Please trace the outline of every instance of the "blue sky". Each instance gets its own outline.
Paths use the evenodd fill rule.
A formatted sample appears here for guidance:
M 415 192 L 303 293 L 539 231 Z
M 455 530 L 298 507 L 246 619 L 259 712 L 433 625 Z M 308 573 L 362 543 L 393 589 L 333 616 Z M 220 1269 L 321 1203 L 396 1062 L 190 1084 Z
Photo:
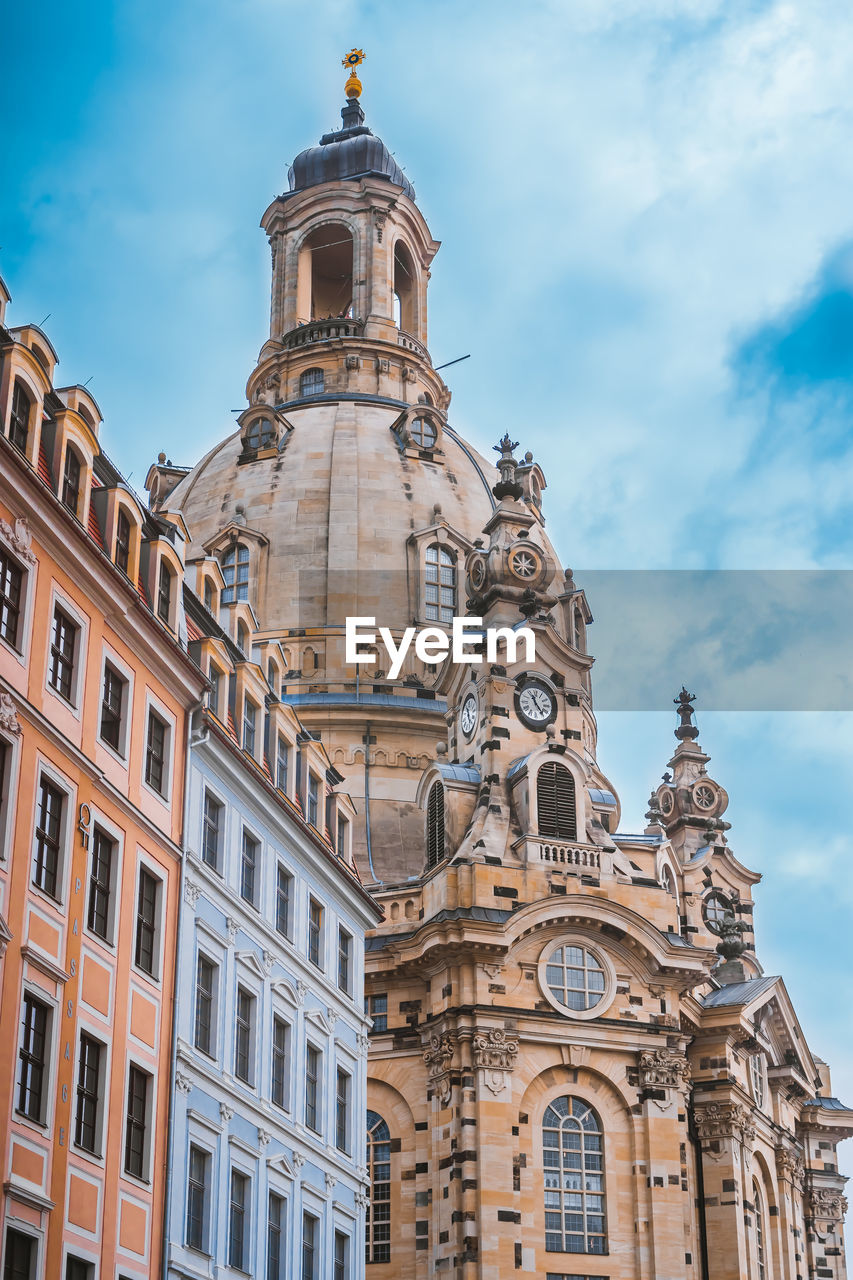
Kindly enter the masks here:
M 267 325 L 269 253 L 257 220 L 285 183 L 289 160 L 339 120 L 343 55 L 354 43 L 366 49 L 364 107 L 412 181 L 433 232 L 443 243 L 431 280 L 430 345 L 436 363 L 470 352 L 473 358 L 449 370 L 453 424 L 485 450 L 508 428 L 545 466 L 550 533 L 582 582 L 584 569 L 848 569 L 853 567 L 853 118 L 853 24 L 845 7 L 824 1 L 596 0 L 470 3 L 259 0 L 44 4 L 9 12 L 3 42 L 17 52 L 7 65 L 0 268 L 14 296 L 10 321 L 42 320 L 61 357 L 61 380 L 87 380 L 104 413 L 103 445 L 138 486 L 159 449 L 188 464 L 229 429 Z M 836 1091 L 853 1100 L 850 799 L 853 768 L 853 714 L 840 712 L 702 710 L 702 685 L 675 660 L 672 683 L 697 688 L 702 742 L 731 798 L 731 843 L 739 858 L 766 876 L 756 892 L 759 954 L 768 972 L 783 972 L 814 1049 L 833 1063 Z M 672 748 L 673 714 L 603 712 L 600 759 L 622 794 L 627 826 L 636 828 Z M 734 609 L 717 636 L 718 655 L 737 651 L 742 622 Z M 645 630 L 636 608 L 625 629 Z

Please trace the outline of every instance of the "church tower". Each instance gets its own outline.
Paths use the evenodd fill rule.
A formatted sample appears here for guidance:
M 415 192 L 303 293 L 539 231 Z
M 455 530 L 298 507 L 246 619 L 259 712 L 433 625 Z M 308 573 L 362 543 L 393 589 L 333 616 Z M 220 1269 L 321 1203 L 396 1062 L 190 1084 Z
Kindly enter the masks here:
M 599 766 L 590 648 L 591 607 L 546 533 L 545 472 L 506 434 L 496 447 L 497 466 L 480 456 L 451 426 L 449 391 L 431 362 L 427 330 L 428 275 L 437 250 L 407 175 L 366 123 L 354 49 L 341 127 L 295 158 L 287 187 L 262 217 L 272 250 L 271 322 L 236 429 L 185 475 L 169 465 L 151 468 L 152 495 L 163 512 L 180 512 L 193 536 L 187 563 L 217 561 L 222 573 L 220 623 L 240 645 L 248 634 L 259 676 L 322 743 L 357 807 L 353 847 L 362 877 L 386 911 L 366 950 L 369 1018 L 367 1280 L 505 1280 L 517 1276 L 567 1280 L 788 1280 L 844 1277 L 843 1192 L 833 1146 L 853 1130 L 853 1112 L 832 1097 L 827 1067 L 811 1054 L 781 978 L 765 975 L 754 948 L 752 891 L 758 881 L 730 846 L 726 792 L 709 772 L 687 689 L 678 694 L 675 750 L 639 832 L 623 832 L 617 790 Z M 427 664 L 410 652 L 394 677 L 380 649 L 369 667 L 346 662 L 346 618 L 374 616 L 398 641 L 407 627 L 444 626 L 463 615 L 483 620 L 471 662 Z M 498 649 L 489 656 L 486 629 L 504 629 Z

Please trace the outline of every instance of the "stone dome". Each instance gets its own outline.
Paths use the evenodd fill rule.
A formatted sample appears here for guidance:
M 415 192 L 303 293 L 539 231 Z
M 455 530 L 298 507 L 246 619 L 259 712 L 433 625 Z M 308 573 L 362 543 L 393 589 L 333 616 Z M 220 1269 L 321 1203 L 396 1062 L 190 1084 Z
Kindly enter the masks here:
M 364 113 L 358 101 L 350 101 L 341 111 L 343 126 L 341 130 L 325 134 L 318 145 L 308 148 L 297 155 L 290 168 L 288 176 L 290 192 L 296 192 L 324 183 L 363 177 L 369 175 L 386 179 L 414 201 L 415 195 L 414 188 L 383 142 L 364 123 Z

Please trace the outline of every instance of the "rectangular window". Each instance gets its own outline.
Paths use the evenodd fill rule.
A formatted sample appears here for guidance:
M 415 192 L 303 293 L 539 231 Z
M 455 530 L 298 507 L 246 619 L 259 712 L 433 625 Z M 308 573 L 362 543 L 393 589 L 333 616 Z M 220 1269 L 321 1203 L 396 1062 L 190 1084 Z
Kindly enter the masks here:
M 100 724 L 100 738 L 117 752 L 122 750 L 122 735 L 126 681 L 110 663 L 106 661 L 104 669 Z
M 334 1280 L 350 1280 L 349 1251 L 349 1236 L 336 1230 L 334 1244 Z
M 278 1017 L 273 1019 L 272 1071 L 272 1088 L 271 1093 L 273 1103 L 283 1109 L 289 1109 L 290 1060 L 291 1028 L 286 1021 Z
M 322 967 L 323 959 L 322 951 L 323 913 L 322 905 L 313 898 L 309 899 L 308 940 L 308 959 L 318 967 Z
M 56 606 L 54 612 L 50 651 L 49 684 L 64 700 L 71 702 L 73 686 L 74 667 L 77 644 L 78 627 L 60 607 Z
M 35 1239 L 26 1234 L 10 1228 L 6 1234 L 4 1280 L 35 1280 L 37 1256 L 37 1244 Z
M 31 402 L 28 395 L 20 381 L 16 380 L 14 384 L 9 426 L 9 438 L 11 442 L 20 452 L 25 453 L 28 439 Z
M 153 978 L 156 970 L 157 913 L 160 881 L 142 866 L 139 872 L 137 907 L 135 951 L 135 965 Z
M 102 1046 L 87 1034 L 81 1032 L 80 1039 L 75 1124 L 75 1142 L 77 1146 L 93 1154 L 99 1155 L 98 1126 L 101 1080 L 101 1068 Z
M 131 523 L 124 511 L 120 509 L 117 518 L 115 552 L 115 562 L 117 567 L 127 576 L 129 572 L 131 529 Z
M 165 791 L 168 725 L 153 710 L 149 710 L 146 752 L 145 778 L 148 785 L 162 796 Z
M 368 996 L 368 1016 L 372 1019 L 374 1032 L 387 1032 L 387 992 Z
M 252 1084 L 252 1047 L 255 999 L 245 988 L 238 986 L 237 993 L 236 1025 L 235 1032 L 235 1061 L 234 1070 L 237 1077 L 248 1084 Z
M 140 1179 L 146 1179 L 146 1144 L 147 1136 L 150 1075 L 132 1064 L 129 1070 L 125 1142 L 125 1157 L 124 1164 L 125 1172 Z
M 170 624 L 173 574 L 165 561 L 161 559 L 159 570 L 157 601 L 157 615 L 166 625 Z
M 339 989 L 348 995 L 351 990 L 351 975 L 353 938 L 344 928 L 339 926 L 338 935 L 338 974 L 337 981 Z
M 350 1100 L 351 1078 L 349 1074 L 339 1067 L 337 1071 L 336 1106 L 336 1143 L 337 1149 L 345 1153 L 349 1153 L 350 1147 L 349 1133 L 350 1127 Z
M 318 1273 L 317 1268 L 318 1263 L 317 1254 L 317 1218 L 304 1211 L 303 1216 L 302 1247 L 302 1267 L 301 1280 L 317 1280 Z
M 289 938 L 291 934 L 291 907 L 293 888 L 293 876 L 279 863 L 277 867 L 276 902 L 276 929 L 283 936 Z
M 24 573 L 4 548 L 0 548 L 0 637 L 15 649 L 19 648 L 19 637 Z
M 214 1020 L 217 978 L 217 965 L 200 953 L 197 959 L 195 1021 L 194 1039 L 195 1047 L 209 1056 L 215 1056 L 213 1052 Z
M 96 827 L 93 835 L 90 868 L 87 916 L 87 928 L 105 941 L 111 941 L 111 903 L 113 864 L 115 844 L 103 831 Z
M 186 1233 L 186 1243 L 190 1247 L 203 1252 L 206 1248 L 207 1230 L 206 1216 L 208 1176 L 210 1156 L 204 1151 L 194 1145 L 190 1147 L 189 1162 Z
M 73 449 L 66 446 L 61 501 L 73 514 L 77 515 L 80 489 L 81 468 L 79 460 Z
M 60 849 L 63 809 L 65 794 L 42 777 L 40 784 L 37 817 L 34 863 L 32 880 L 35 885 L 54 898 L 58 898 L 60 871 Z
M 337 836 L 336 851 L 338 856 L 343 859 L 347 858 L 348 850 L 348 832 L 349 824 L 348 820 L 339 814 L 337 820 Z
M 254 757 L 255 754 L 257 714 L 257 709 L 254 703 L 248 698 L 244 698 L 243 717 L 243 732 L 242 743 L 244 750 Z
M 94 1272 L 94 1264 L 69 1255 L 66 1260 L 65 1280 L 93 1280 Z
M 267 1259 L 266 1280 L 285 1280 L 286 1253 L 285 1228 L 285 1203 L 284 1198 L 270 1191 L 268 1203 L 267 1244 Z
M 224 807 L 209 791 L 205 791 L 204 800 L 202 843 L 202 860 L 213 869 L 218 870 L 222 825 L 222 818 Z
M 17 1111 L 37 1123 L 43 1123 L 46 1098 L 45 1082 L 48 1050 L 48 1037 L 50 1025 L 50 1008 L 26 992 L 22 1001 L 21 1034 L 19 1058 Z
M 320 1084 L 321 1054 L 317 1048 L 309 1044 L 306 1049 L 305 1102 L 305 1124 L 315 1132 L 320 1132 L 319 1118 L 320 1114 Z
M 207 698 L 207 704 L 210 711 L 218 717 L 219 715 L 220 692 L 221 686 L 221 672 L 211 663 L 209 667 L 208 678 L 210 683 L 210 687 Z
M 288 789 L 290 746 L 286 738 L 279 734 L 277 740 L 276 767 L 276 787 L 286 794 Z
M 319 784 L 318 780 L 314 774 L 309 774 L 308 787 L 308 823 L 316 829 L 318 828 L 319 808 Z
M 241 898 L 255 906 L 256 871 L 260 846 L 260 842 L 244 829 L 242 837 L 241 882 Z
M 240 1270 L 245 1270 L 245 1235 L 248 1193 L 248 1177 L 236 1170 L 232 1170 L 230 1188 L 229 1243 L 229 1265 Z

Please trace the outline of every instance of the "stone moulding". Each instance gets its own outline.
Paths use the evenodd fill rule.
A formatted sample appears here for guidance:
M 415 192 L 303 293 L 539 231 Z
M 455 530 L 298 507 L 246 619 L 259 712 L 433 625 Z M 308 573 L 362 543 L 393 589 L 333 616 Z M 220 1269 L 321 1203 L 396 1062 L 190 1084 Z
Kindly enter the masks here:
M 476 1032 L 472 1042 L 474 1066 L 483 1072 L 483 1083 L 496 1095 L 501 1093 L 507 1088 L 515 1063 L 519 1047 L 518 1038 L 507 1035 L 503 1029 L 494 1028 L 487 1030 Z
M 718 1103 L 699 1104 L 693 1109 L 697 1133 L 704 1146 L 712 1141 L 727 1140 L 734 1140 L 750 1150 L 755 1138 L 755 1128 L 749 1109 L 739 1103 L 734 1102 Z
M 639 1081 L 642 1088 L 674 1088 L 682 1090 L 688 1088 L 690 1077 L 690 1068 L 688 1060 L 683 1053 L 665 1048 L 660 1048 L 639 1052 Z
M 449 1102 L 451 1094 L 450 1068 L 455 1048 L 455 1034 L 451 1032 L 431 1035 L 429 1046 L 423 1053 L 423 1059 L 428 1069 L 429 1086 L 434 1090 L 442 1106 Z
M 847 1199 L 838 1188 L 818 1188 L 812 1187 L 806 1190 L 805 1201 L 805 1213 L 807 1218 L 824 1222 L 834 1222 L 844 1220 L 848 1207 Z

